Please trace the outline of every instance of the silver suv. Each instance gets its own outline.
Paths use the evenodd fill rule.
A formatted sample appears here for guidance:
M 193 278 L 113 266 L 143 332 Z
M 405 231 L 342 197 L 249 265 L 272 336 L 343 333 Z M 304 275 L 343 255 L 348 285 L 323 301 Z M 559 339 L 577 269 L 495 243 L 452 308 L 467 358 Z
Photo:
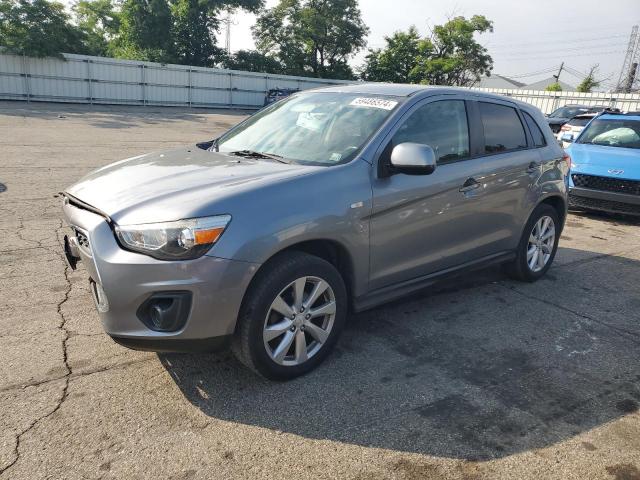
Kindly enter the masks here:
M 118 343 L 132 348 L 159 351 L 207 351 L 229 344 L 242 363 L 271 379 L 288 379 L 307 372 L 318 365 L 334 347 L 350 309 L 358 312 L 424 288 L 443 277 L 500 262 L 515 279 L 535 282 L 552 264 L 566 214 L 568 159 L 555 140 L 541 113 L 534 107 L 502 97 L 461 89 L 404 85 L 362 84 L 299 92 L 260 111 L 215 140 L 197 145 L 139 156 L 98 169 L 64 192 L 64 214 L 73 234 L 65 239 L 65 253 L 72 267 L 82 259 L 105 331 Z

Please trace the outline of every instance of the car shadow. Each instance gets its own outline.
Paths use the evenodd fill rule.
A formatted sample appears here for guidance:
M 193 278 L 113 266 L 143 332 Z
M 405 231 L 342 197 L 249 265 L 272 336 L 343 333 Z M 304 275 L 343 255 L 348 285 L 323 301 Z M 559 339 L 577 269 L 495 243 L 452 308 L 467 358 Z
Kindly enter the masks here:
M 640 326 L 636 320 L 621 328 L 607 325 L 618 318 L 602 320 L 598 312 L 582 313 L 578 307 L 564 304 L 565 286 L 574 282 L 577 289 L 594 287 L 589 295 L 598 295 L 597 285 L 604 279 L 594 277 L 587 262 L 573 269 L 558 265 L 550 270 L 548 277 L 534 284 L 520 284 L 507 279 L 498 267 L 460 277 L 413 296 L 373 310 L 351 315 L 335 351 L 320 368 L 304 377 L 288 382 L 267 382 L 239 364 L 228 352 L 214 355 L 162 354 L 158 357 L 186 398 L 209 417 L 290 433 L 310 438 L 474 461 L 492 459 L 547 446 L 575 436 L 637 410 L 640 399 L 640 368 L 636 354 L 640 341 Z M 618 267 L 640 272 L 640 264 L 631 258 L 615 257 Z M 576 255 L 574 249 L 561 248 L 558 255 Z M 616 269 L 612 269 L 610 282 L 615 282 Z M 593 255 L 597 263 L 608 259 Z M 584 441 L 583 448 L 596 448 Z

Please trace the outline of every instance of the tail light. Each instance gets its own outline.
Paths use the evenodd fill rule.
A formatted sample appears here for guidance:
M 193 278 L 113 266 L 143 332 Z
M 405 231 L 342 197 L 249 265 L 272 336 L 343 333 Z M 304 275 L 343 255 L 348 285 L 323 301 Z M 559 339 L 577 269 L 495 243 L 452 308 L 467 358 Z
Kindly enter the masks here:
M 565 162 L 567 169 L 566 171 L 569 172 L 572 162 L 570 155 L 568 153 L 564 152 L 562 159 L 563 162 Z
M 561 127 L 561 131 L 571 131 L 571 126 L 570 126 L 566 124 Z

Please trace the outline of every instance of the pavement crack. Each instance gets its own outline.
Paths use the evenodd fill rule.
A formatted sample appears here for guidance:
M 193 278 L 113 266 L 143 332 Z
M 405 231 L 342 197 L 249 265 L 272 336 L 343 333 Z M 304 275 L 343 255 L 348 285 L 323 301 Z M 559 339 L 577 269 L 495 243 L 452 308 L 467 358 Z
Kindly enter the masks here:
M 150 357 L 148 358 L 136 359 L 108 366 L 85 370 L 78 372 L 74 372 L 68 376 L 69 380 L 71 381 L 88 376 L 120 369 L 135 365 L 144 363 L 156 360 L 156 357 Z M 52 383 L 67 378 L 67 374 L 56 377 L 43 379 L 26 384 L 13 384 L 0 388 L 0 393 L 9 392 L 15 390 L 25 390 L 28 388 L 36 387 Z
M 37 418 L 29 424 L 30 425 L 16 436 L 13 459 L 7 465 L 0 468 L 0 477 L 15 465 L 20 460 L 20 448 L 22 437 L 28 433 L 41 422 L 57 412 L 68 397 L 68 392 L 70 377 L 72 373 L 68 358 L 67 343 L 70 337 L 66 324 L 67 320 L 63 311 L 64 304 L 69 300 L 72 286 L 69 276 L 69 267 L 65 262 L 64 272 L 63 272 L 66 284 L 66 288 L 62 300 L 57 303 L 57 313 L 60 319 L 58 327 L 63 333 L 62 345 L 63 363 L 67 373 L 60 378 L 65 380 L 60 397 L 53 408 L 47 413 Z M 58 235 L 63 226 L 62 220 L 56 231 L 56 235 Z

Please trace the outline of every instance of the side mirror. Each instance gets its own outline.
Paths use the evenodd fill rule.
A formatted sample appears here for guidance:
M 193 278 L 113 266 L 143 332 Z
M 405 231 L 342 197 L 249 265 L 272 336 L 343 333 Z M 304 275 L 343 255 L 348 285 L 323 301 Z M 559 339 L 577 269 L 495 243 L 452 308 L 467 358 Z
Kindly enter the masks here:
M 413 143 L 403 143 L 394 147 L 391 153 L 391 164 L 393 171 L 410 175 L 428 175 L 434 172 L 436 167 L 436 156 L 434 150 L 428 145 Z
M 574 141 L 574 137 L 572 133 L 564 133 L 561 137 L 561 141 L 569 143 L 571 143 Z

